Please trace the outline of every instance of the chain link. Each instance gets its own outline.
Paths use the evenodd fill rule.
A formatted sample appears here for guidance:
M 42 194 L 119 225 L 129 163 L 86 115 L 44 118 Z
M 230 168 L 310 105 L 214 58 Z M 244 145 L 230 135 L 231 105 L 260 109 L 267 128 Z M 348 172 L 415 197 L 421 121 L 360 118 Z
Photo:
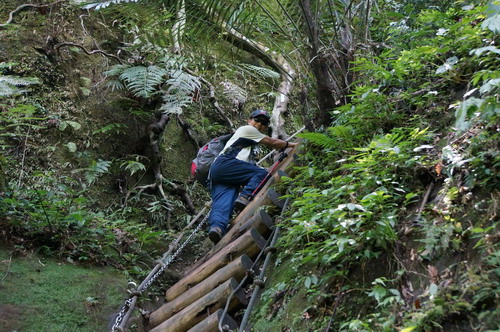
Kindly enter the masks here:
M 173 255 L 167 256 L 165 260 L 161 262 L 161 267 L 146 283 L 135 292 L 135 296 L 142 294 L 145 290 L 151 286 L 151 285 L 166 269 L 181 252 L 192 239 L 195 234 L 200 230 L 202 226 L 208 218 L 210 210 L 203 219 L 191 233 L 188 237 L 175 252 Z M 118 314 L 115 319 L 115 321 L 111 329 L 111 332 L 115 332 L 119 327 L 122 321 L 130 307 L 132 303 L 132 298 L 128 298 L 124 303 Z
M 112 332 L 117 330 L 117 329 L 119 326 L 132 302 L 132 299 L 130 298 L 131 299 L 127 299 L 119 312 L 111 329 Z

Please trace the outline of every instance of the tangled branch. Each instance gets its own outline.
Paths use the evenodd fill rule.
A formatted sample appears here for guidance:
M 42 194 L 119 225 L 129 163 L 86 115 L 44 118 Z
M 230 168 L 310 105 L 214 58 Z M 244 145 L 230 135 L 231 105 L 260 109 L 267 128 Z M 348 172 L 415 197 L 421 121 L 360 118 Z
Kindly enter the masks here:
M 12 23 L 15 14 L 24 10 L 28 8 L 40 8 L 51 7 L 59 3 L 67 1 L 65 0 L 59 0 L 51 4 L 43 5 L 24 4 L 17 7 L 16 9 L 9 13 L 9 19 L 5 22 L 7 23 L 0 24 L 0 28 L 2 28 Z
M 116 60 L 121 64 L 123 64 L 122 60 L 117 56 L 116 55 L 107 53 L 101 50 L 95 50 L 89 51 L 84 47 L 81 45 L 75 43 L 69 42 L 61 42 L 63 43 L 59 43 L 54 46 L 54 48 L 58 53 L 60 48 L 68 46 L 72 47 L 76 47 L 80 49 L 88 55 L 99 54 L 112 58 Z

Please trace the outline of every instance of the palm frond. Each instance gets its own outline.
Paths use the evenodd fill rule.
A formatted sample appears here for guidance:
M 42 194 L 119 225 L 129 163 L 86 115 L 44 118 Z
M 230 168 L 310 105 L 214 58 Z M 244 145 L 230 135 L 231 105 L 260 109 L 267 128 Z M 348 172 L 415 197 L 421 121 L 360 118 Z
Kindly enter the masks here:
M 268 78 L 278 79 L 280 78 L 280 74 L 275 71 L 271 70 L 271 69 L 253 65 L 249 64 L 240 64 L 239 67 L 244 70 L 248 71 L 263 79 Z
M 164 80 L 164 76 L 166 76 L 168 72 L 164 69 L 156 66 L 150 66 L 146 67 L 142 66 L 134 66 L 126 69 L 121 73 L 119 77 L 124 81 L 127 88 L 133 92 L 135 96 L 146 98 L 151 96 L 158 91 L 158 87 Z

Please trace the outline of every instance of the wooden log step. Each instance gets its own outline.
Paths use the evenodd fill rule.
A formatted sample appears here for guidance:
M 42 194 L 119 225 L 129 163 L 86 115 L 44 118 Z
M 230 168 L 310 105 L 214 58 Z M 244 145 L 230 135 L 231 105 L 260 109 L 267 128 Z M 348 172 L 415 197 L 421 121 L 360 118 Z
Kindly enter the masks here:
M 202 264 L 193 270 L 182 279 L 167 290 L 166 295 L 167 301 L 172 301 L 190 288 L 207 278 L 222 267 L 228 264 L 235 258 L 240 256 L 245 253 L 252 258 L 264 247 L 266 242 L 262 236 L 254 229 L 250 229 L 237 239 L 222 249 Z
M 273 204 L 279 208 L 281 210 L 283 209 L 284 205 L 284 201 L 279 197 L 282 196 L 273 189 L 269 189 L 268 192 L 268 196 L 271 200 Z
M 221 326 L 226 326 L 230 330 L 236 330 L 238 327 L 238 325 L 231 316 L 227 314 L 222 317 L 224 309 L 220 309 L 199 323 L 187 332 L 212 332 L 219 331 L 219 323 L 222 318 L 222 322 Z
M 186 275 L 191 273 L 209 259 L 220 250 L 234 240 L 234 232 L 238 232 L 237 230 L 240 226 L 248 221 L 248 220 L 253 218 L 255 214 L 259 212 L 256 207 L 249 210 L 247 206 L 238 216 L 235 220 L 232 221 L 228 232 L 223 237 L 205 256 L 195 263 L 192 266 L 187 272 Z M 261 202 L 267 203 L 263 205 L 273 204 L 271 199 L 266 192 L 264 193 L 260 193 L 258 196 L 262 194 L 261 198 Z M 255 199 L 250 202 L 249 206 L 250 205 L 256 203 Z M 267 218 L 261 221 L 266 222 Z M 262 224 L 260 227 L 264 227 Z
M 221 308 L 224 308 L 231 293 L 233 293 L 238 286 L 238 282 L 233 277 L 190 305 L 182 310 L 174 316 L 170 318 L 151 330 L 151 332 L 185 332 L 203 320 L 209 315 Z M 247 300 L 243 290 L 239 289 L 232 297 L 228 309 L 231 312 L 236 309 L 247 304 Z
M 172 301 L 166 303 L 155 311 L 151 313 L 149 320 L 149 325 L 151 328 L 158 325 L 200 298 L 207 294 L 215 288 L 228 280 L 228 279 L 233 278 L 239 282 L 242 280 L 246 273 L 252 266 L 253 262 L 245 253 L 217 271 L 209 277 L 193 287 L 187 290 Z
M 211 255 L 220 250 L 224 247 L 247 231 L 251 228 L 255 228 L 259 233 L 265 237 L 269 235 L 271 229 L 274 224 L 273 220 L 269 214 L 263 210 L 259 210 L 254 213 L 252 217 L 245 221 L 241 220 L 243 221 L 238 225 L 232 226 L 226 235 L 207 253 L 206 257 L 210 257 Z

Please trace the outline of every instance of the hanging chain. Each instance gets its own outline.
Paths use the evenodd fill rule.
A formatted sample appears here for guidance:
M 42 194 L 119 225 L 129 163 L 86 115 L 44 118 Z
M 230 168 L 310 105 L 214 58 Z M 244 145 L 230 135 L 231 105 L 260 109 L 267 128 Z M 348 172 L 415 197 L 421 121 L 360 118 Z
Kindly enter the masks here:
M 134 292 L 134 296 L 142 294 L 146 289 L 150 287 L 153 282 L 159 277 L 172 262 L 181 252 L 185 247 L 192 239 L 195 234 L 200 230 L 202 226 L 208 218 L 210 210 L 203 219 L 191 233 L 187 238 L 175 252 L 173 255 L 169 255 L 165 260 L 160 261 L 161 267 L 145 284 Z M 130 307 L 133 301 L 133 297 L 128 299 L 127 299 L 117 315 L 114 323 L 111 329 L 111 332 L 118 331 L 121 323 L 126 314 Z
M 151 285 L 163 272 L 169 265 L 180 253 L 191 240 L 195 234 L 199 231 L 201 227 L 204 223 L 208 217 L 208 213 L 207 216 L 202 220 L 188 237 L 181 245 L 176 251 L 173 255 L 167 257 L 165 261 L 160 263 L 162 263 L 162 267 L 158 270 L 158 272 L 153 275 L 144 286 L 139 290 L 141 293 Z

